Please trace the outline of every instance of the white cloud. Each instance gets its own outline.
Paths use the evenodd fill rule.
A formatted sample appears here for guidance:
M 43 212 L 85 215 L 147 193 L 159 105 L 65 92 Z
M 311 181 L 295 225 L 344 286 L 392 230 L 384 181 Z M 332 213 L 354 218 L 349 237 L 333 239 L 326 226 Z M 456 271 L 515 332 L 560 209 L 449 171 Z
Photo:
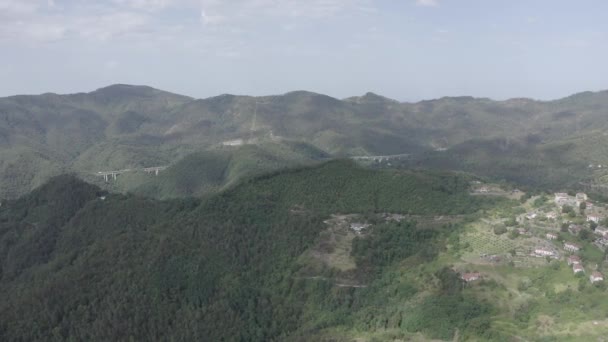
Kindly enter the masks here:
M 320 19 L 332 17 L 354 11 L 365 13 L 374 13 L 373 0 L 309 0 L 305 1 L 293 0 L 237 0 L 229 1 L 207 0 L 202 0 L 201 2 L 203 17 L 208 19 L 207 23 L 212 24 L 233 22 L 253 21 L 269 17 L 280 18 L 287 20 L 299 18 L 302 19 Z M 222 18 L 222 20 L 213 20 L 213 18 Z
M 105 40 L 130 33 L 137 33 L 145 31 L 145 27 L 150 19 L 145 15 L 133 12 L 116 12 L 105 15 L 85 17 L 77 20 L 71 24 L 70 30 L 74 33 L 85 38 L 92 38 L 100 40 Z
M 111 0 L 116 4 L 129 7 L 133 9 L 136 9 L 150 11 L 156 11 L 164 9 L 173 6 L 177 6 L 188 2 L 189 1 L 175 0 Z
M 119 65 L 119 63 L 117 61 L 113 60 L 109 60 L 104 63 L 104 69 L 108 71 L 110 71 L 116 69 Z
M 375 0 L 101 0 L 97 1 L 89 0 L 66 1 L 58 0 L 0 0 L 0 47 L 5 43 L 34 46 L 39 43 L 62 41 L 84 43 L 108 42 L 116 40 L 136 42 L 150 46 L 168 44 L 201 46 L 206 51 L 220 49 L 223 56 L 235 58 L 248 48 L 238 44 L 250 42 L 259 30 L 275 27 L 284 32 L 310 27 L 307 23 L 339 17 L 368 16 L 376 13 Z M 208 29 L 201 32 L 201 24 Z
M 207 10 L 202 9 L 201 12 L 201 22 L 205 25 L 215 25 L 223 23 L 226 19 L 223 15 L 217 14 L 208 14 Z
M 432 7 L 438 7 L 439 5 L 439 4 L 438 0 L 416 0 L 417 5 L 421 6 Z
M 40 7 L 41 1 L 23 0 L 0 0 L 0 17 L 7 15 L 14 14 L 18 14 L 31 13 L 35 11 Z
M 71 38 L 79 38 L 99 40 L 103 41 L 132 34 L 159 34 L 164 30 L 175 31 L 168 28 L 176 26 L 154 20 L 156 15 L 162 15 L 157 12 L 168 6 L 199 6 L 198 1 L 190 0 L 112 0 L 89 2 L 85 1 L 68 4 L 63 2 L 50 0 L 0 0 L 0 41 L 10 41 L 20 44 L 29 44 L 37 42 L 45 42 Z

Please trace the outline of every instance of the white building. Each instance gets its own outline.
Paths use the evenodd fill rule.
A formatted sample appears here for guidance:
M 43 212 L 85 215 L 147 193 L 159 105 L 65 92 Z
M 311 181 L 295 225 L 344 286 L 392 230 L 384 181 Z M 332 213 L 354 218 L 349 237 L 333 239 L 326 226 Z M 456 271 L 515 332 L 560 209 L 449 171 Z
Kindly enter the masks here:
M 533 212 L 529 213 L 526 216 L 527 219 L 533 219 L 537 217 L 537 213 Z
M 555 254 L 553 251 L 542 247 L 537 247 L 534 252 L 536 255 L 541 256 L 554 256 Z
M 555 199 L 556 204 L 560 204 L 560 202 L 566 201 L 570 198 L 569 197 L 567 193 L 555 193 Z
M 545 215 L 547 219 L 556 219 L 557 217 L 557 213 L 552 211 L 552 212 L 545 213 L 547 214 Z
M 577 245 L 573 243 L 567 242 L 564 245 L 564 249 L 571 252 L 576 252 L 580 250 L 580 246 Z
M 355 233 L 360 234 L 362 233 L 362 231 L 370 226 L 370 224 L 358 223 L 351 223 L 350 227 Z
M 590 279 L 591 283 L 599 282 L 600 281 L 604 281 L 603 276 L 600 272 L 594 271 L 596 272 L 593 272 L 589 279 Z
M 608 237 L 608 229 L 607 227 L 599 226 L 595 229 L 594 233 L 603 237 Z
M 570 255 L 567 260 L 567 264 L 570 266 L 574 265 L 581 264 L 581 259 L 580 257 L 575 255 Z
M 474 272 L 476 273 L 465 273 L 461 275 L 461 279 L 466 282 L 468 283 L 469 282 L 477 280 L 481 278 L 481 275 L 482 274 Z
M 588 199 L 586 194 L 584 193 L 577 193 L 576 195 L 576 199 L 578 203 L 587 201 L 587 199 Z

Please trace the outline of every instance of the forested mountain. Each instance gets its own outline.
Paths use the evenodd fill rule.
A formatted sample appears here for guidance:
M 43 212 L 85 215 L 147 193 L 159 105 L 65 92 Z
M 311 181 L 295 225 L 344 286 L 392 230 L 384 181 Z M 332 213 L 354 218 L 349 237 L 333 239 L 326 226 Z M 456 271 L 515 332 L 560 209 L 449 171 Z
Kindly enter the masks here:
M 352 162 L 335 161 L 312 167 L 288 170 L 255 178 L 207 199 L 158 201 L 130 195 L 109 194 L 72 176 L 59 176 L 23 198 L 2 204 L 0 213 L 0 340 L 114 340 L 296 341 L 349 339 L 352 331 L 381 332 L 391 328 L 396 338 L 419 334 L 448 339 L 456 332 L 464 337 L 494 336 L 487 317 L 493 305 L 464 291 L 454 270 L 440 268 L 426 277 L 402 277 L 404 271 L 413 270 L 421 263 L 432 263 L 457 225 L 429 225 L 412 221 L 393 222 L 382 219 L 384 212 L 412 215 L 468 215 L 499 202 L 468 195 L 469 177 L 458 174 L 399 171 L 375 171 L 355 166 Z M 378 227 L 352 243 L 357 270 L 349 278 L 360 285 L 343 285 L 332 267 L 312 276 L 301 256 L 322 239 L 323 221 L 335 213 L 362 213 L 364 220 L 371 220 Z M 445 319 L 439 325 L 432 320 L 439 316 Z
M 96 172 L 173 164 L 191 154 L 228 145 L 299 142 L 333 156 L 411 154 L 427 161 L 426 152 L 445 149 L 445 154 L 474 165 L 480 170 L 493 161 L 478 153 L 490 145 L 488 154 L 492 155 L 492 145 L 498 143 L 502 153 L 513 155 L 513 160 L 528 155 L 555 153 L 575 166 L 580 179 L 592 177 L 582 166 L 593 164 L 608 164 L 608 151 L 598 147 L 606 144 L 608 92 L 582 93 L 558 100 L 545 102 L 526 99 L 498 101 L 468 97 L 455 97 L 412 103 L 402 103 L 370 93 L 342 100 L 323 95 L 301 91 L 275 96 L 259 97 L 224 95 L 206 99 L 194 99 L 142 86 L 114 85 L 93 92 L 69 95 L 48 94 L 31 96 L 13 96 L 0 99 L 0 197 L 13 198 L 30 190 L 55 175 L 69 171 L 88 176 Z M 473 156 L 467 154 L 471 147 L 476 151 Z M 456 165 L 460 169 L 468 169 L 466 164 Z M 509 173 L 497 176 L 509 178 Z M 132 190 L 122 186 L 121 191 Z

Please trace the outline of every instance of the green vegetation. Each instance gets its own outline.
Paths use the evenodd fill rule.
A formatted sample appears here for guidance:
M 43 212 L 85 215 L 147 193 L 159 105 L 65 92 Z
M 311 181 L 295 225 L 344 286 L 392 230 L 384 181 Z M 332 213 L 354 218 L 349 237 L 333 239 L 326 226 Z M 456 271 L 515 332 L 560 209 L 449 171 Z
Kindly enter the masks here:
M 0 316 L 0 340 L 74 339 L 79 340 L 171 339 L 182 340 L 282 340 L 316 336 L 321 331 L 328 332 L 335 328 L 351 330 L 366 326 L 374 332 L 381 327 L 368 325 L 373 321 L 380 322 L 392 316 L 393 305 L 384 309 L 377 304 L 386 300 L 376 289 L 394 287 L 396 295 L 405 306 L 420 291 L 436 291 L 433 285 L 414 280 L 389 280 L 402 262 L 414 258 L 422 263 L 434 260 L 450 227 L 429 229 L 411 222 L 377 224 L 367 236 L 356 239 L 353 250 L 358 266 L 372 271 L 366 288 L 336 286 L 331 280 L 300 278 L 298 259 L 317 239 L 329 214 L 339 212 L 389 212 L 434 215 L 471 213 L 489 204 L 467 194 L 468 179 L 452 174 L 365 170 L 345 161 L 335 161 L 315 167 L 283 171 L 252 179 L 208 199 L 159 201 L 132 196 L 105 194 L 98 188 L 69 177 L 57 178 L 22 199 L 5 203 L 0 209 L 0 258 L 2 265 Z M 441 335 L 453 334 L 456 328 L 470 332 L 460 317 L 481 314 L 464 306 L 444 314 L 455 317 L 443 325 Z M 401 329 L 428 332 L 430 327 L 414 325 L 414 321 L 395 325 Z M 452 304 L 454 298 L 446 297 L 446 303 Z
M 333 156 L 411 154 L 406 166 L 448 170 L 460 170 L 533 187 L 579 186 L 579 181 L 586 181 L 592 189 L 602 192 L 601 186 L 608 180 L 605 169 L 597 166 L 608 163 L 608 153 L 603 116 L 608 105 L 607 92 L 592 93 L 549 102 L 527 100 L 495 101 L 465 97 L 441 99 L 416 103 L 401 103 L 372 94 L 342 100 L 303 91 L 259 98 L 227 95 L 200 100 L 139 86 L 115 85 L 84 94 L 0 97 L 0 198 L 14 198 L 42 184 L 51 177 L 66 172 L 75 172 L 88 181 L 95 172 L 175 164 L 190 154 L 219 149 L 234 157 L 221 146 L 230 142 L 255 145 L 271 143 L 302 144 L 302 148 L 287 159 L 288 163 L 306 161 L 314 154 Z M 180 196 L 184 191 L 174 189 L 170 180 L 148 185 L 149 177 L 136 177 L 110 186 L 113 191 L 133 191 L 140 186 L 147 192 L 161 191 L 160 197 Z M 213 182 L 195 190 L 215 189 Z M 393 167 L 404 161 L 391 161 Z
M 13 198 L 0 205 L 0 340 L 201 340 L 224 341 L 353 341 L 448 339 L 479 341 L 536 340 L 594 340 L 608 333 L 606 285 L 589 283 L 589 275 L 596 270 L 606 273 L 606 253 L 596 245 L 595 225 L 585 223 L 584 208 L 564 207 L 562 214 L 545 194 L 549 187 L 575 191 L 581 185 L 602 192 L 608 155 L 603 116 L 608 105 L 607 93 L 583 94 L 550 103 L 527 100 L 496 102 L 487 99 L 447 98 L 413 104 L 399 103 L 373 94 L 342 100 L 305 92 L 258 98 L 225 95 L 200 101 L 148 88 L 118 85 L 87 94 L 22 96 L 0 99 L 0 197 Z M 168 165 L 157 177 L 136 171 L 123 174 L 107 184 L 94 172 Z M 364 162 L 377 168 L 364 168 L 347 159 L 322 162 L 335 156 L 405 154 L 408 158 Z M 580 244 L 585 273 L 575 274 L 565 262 L 567 241 Z M 489 180 L 494 184 L 516 184 L 535 191 L 521 194 L 497 185 L 477 194 L 471 181 Z M 570 222 L 586 226 L 577 236 L 567 232 Z M 482 279 L 464 283 L 461 274 L 478 272 Z M 542 246 L 558 253 L 552 257 L 535 251 Z M 458 170 L 480 174 L 485 179 L 443 170 Z M 371 224 L 360 232 L 349 225 L 356 222 Z M 71 171 L 76 175 L 47 179 Z M 593 200 L 605 200 L 607 196 L 592 194 Z M 525 218 L 531 210 L 539 214 L 537 218 Z M 27 197 L 15 198 L 37 186 Z M 557 213 L 558 218 L 545 218 L 548 212 Z
M 306 144 L 292 143 L 266 143 L 259 145 L 249 145 L 236 148 L 211 150 L 191 154 L 185 157 L 155 177 L 143 174 L 127 175 L 118 180 L 118 186 L 134 193 L 151 197 L 168 198 L 209 195 L 220 191 L 235 184 L 244 179 L 251 178 L 264 173 L 301 165 L 313 164 L 319 160 L 326 158 L 326 154 Z

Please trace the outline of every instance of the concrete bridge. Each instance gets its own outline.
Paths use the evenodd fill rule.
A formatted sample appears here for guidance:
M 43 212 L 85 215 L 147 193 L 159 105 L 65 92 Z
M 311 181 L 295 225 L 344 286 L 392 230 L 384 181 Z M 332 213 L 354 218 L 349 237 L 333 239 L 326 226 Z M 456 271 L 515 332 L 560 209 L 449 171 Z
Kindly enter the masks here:
M 155 176 L 158 176 L 159 172 L 164 170 L 167 169 L 167 166 L 160 166 L 156 167 L 153 167 L 141 169 L 145 172 L 149 174 L 155 173 Z
M 118 175 L 130 172 L 142 171 L 151 174 L 153 173 L 156 177 L 162 171 L 164 171 L 169 166 L 157 166 L 153 167 L 138 169 L 127 169 L 111 171 L 100 171 L 95 174 L 98 176 L 103 177 L 105 182 L 109 182 L 109 180 L 116 180 Z
M 361 161 L 375 161 L 379 162 L 393 160 L 404 159 L 409 158 L 411 154 L 397 154 L 395 155 L 389 155 L 367 156 L 356 156 L 350 157 L 351 159 Z
M 97 172 L 97 175 L 104 178 L 105 182 L 107 182 L 111 179 L 116 180 L 118 175 L 122 174 L 123 173 L 131 171 L 130 169 L 124 169 L 126 170 L 107 171 L 103 171 Z

